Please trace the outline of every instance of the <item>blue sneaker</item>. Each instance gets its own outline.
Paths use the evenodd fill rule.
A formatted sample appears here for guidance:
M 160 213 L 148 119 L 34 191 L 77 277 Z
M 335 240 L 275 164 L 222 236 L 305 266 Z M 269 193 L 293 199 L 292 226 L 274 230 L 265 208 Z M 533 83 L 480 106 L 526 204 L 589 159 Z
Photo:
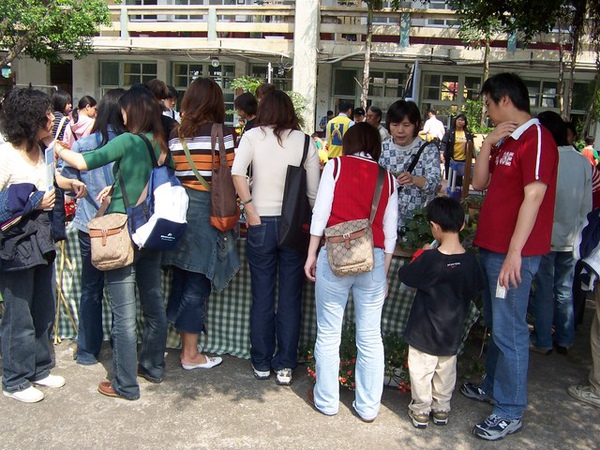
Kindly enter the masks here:
M 476 425 L 473 429 L 473 434 L 478 437 L 485 440 L 492 441 L 500 440 L 506 436 L 518 432 L 522 427 L 522 423 L 521 419 L 508 419 L 502 418 L 494 414 L 491 414 L 482 422 Z

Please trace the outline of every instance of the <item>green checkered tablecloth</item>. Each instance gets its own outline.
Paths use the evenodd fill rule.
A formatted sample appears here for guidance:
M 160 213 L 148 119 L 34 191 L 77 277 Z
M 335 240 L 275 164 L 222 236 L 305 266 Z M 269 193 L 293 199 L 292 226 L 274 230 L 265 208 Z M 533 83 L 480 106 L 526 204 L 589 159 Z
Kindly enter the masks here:
M 243 358 L 249 358 L 249 331 L 250 324 L 249 315 L 252 298 L 251 293 L 249 268 L 246 259 L 246 244 L 244 240 L 238 240 L 237 247 L 242 265 L 239 272 L 225 290 L 219 294 L 212 294 L 209 299 L 207 320 L 208 336 L 205 342 L 201 337 L 201 342 L 208 353 L 227 354 Z M 74 324 L 77 320 L 77 307 L 81 291 L 81 265 L 76 228 L 68 226 L 68 240 L 63 244 L 59 245 L 56 263 L 57 285 L 64 297 L 64 301 L 58 301 L 56 334 L 61 338 L 75 338 L 77 333 Z M 415 292 L 400 284 L 396 276 L 397 270 L 408 260 L 394 257 L 389 275 L 389 295 L 383 308 L 382 328 L 385 333 L 395 332 L 402 333 L 408 317 Z M 311 344 L 316 336 L 316 319 L 314 285 L 307 280 L 303 289 L 303 319 L 301 328 L 300 345 Z M 105 338 L 109 337 L 111 322 L 111 312 L 105 291 L 103 314 Z M 165 301 L 169 298 L 171 274 L 169 270 L 163 270 L 162 283 Z M 168 348 L 177 348 L 180 344 L 179 334 L 170 326 L 167 344 Z M 472 304 L 468 322 L 465 326 L 465 335 L 477 318 L 478 309 Z M 137 307 L 138 332 L 143 325 L 141 307 Z M 354 312 L 353 305 L 349 302 L 346 317 L 353 317 Z M 70 313 L 74 320 L 68 317 Z

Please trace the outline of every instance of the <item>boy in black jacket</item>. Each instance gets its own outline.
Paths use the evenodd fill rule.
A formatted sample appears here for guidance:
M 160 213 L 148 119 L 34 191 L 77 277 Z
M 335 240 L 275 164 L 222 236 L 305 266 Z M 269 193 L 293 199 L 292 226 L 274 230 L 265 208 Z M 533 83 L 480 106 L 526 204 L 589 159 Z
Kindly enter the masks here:
M 437 197 L 427 205 L 426 213 L 433 236 L 440 247 L 431 246 L 411 263 L 400 268 L 398 275 L 401 282 L 417 290 L 404 335 L 409 347 L 408 359 L 412 400 L 409 406 L 409 414 L 415 428 L 426 428 L 431 414 L 434 425 L 447 425 L 451 397 L 456 381 L 456 357 L 461 341 L 461 333 L 471 299 L 477 296 L 482 288 L 481 272 L 476 258 L 461 246 L 459 234 L 464 225 L 464 212 L 456 200 L 446 197 Z

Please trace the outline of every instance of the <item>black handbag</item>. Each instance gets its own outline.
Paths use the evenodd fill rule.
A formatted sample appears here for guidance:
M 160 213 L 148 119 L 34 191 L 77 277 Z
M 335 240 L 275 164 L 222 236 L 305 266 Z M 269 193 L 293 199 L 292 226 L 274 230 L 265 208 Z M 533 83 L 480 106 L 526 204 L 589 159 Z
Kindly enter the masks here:
M 300 166 L 296 166 L 288 165 L 287 169 L 281 215 L 278 244 L 282 247 L 291 248 L 304 253 L 307 252 L 310 239 L 310 224 L 312 212 L 306 192 L 307 188 L 306 171 L 304 167 L 308 151 L 310 137 L 305 134 L 305 139 L 303 155 Z

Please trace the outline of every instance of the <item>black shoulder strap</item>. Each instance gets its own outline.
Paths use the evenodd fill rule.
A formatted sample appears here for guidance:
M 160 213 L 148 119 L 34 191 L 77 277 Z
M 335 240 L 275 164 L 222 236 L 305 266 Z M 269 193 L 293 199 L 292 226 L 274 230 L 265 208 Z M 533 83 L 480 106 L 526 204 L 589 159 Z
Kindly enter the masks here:
M 309 135 L 307 134 L 305 134 L 305 140 L 304 145 L 303 156 L 300 165 L 300 167 L 303 167 L 305 163 L 307 156 L 310 139 L 311 139 Z
M 153 167 L 158 167 L 158 162 L 155 154 L 154 149 L 151 143 L 145 134 L 141 133 L 137 133 L 136 135 L 142 139 L 145 143 L 147 147 L 152 161 Z
M 412 160 L 406 171 L 406 172 L 411 173 L 413 173 L 412 172 L 416 166 L 424 150 L 427 146 L 432 144 L 435 145 L 435 143 L 433 142 L 424 142 L 421 146 L 418 151 L 412 158 Z

